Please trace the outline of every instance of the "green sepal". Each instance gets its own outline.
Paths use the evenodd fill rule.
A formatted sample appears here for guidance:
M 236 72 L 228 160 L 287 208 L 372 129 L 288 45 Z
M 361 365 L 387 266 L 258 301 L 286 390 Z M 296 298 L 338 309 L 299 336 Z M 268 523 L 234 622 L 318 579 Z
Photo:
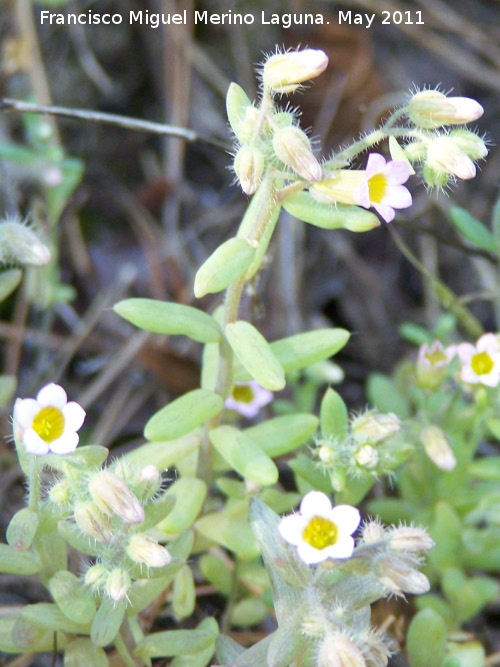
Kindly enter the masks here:
M 98 445 L 87 445 L 79 447 L 74 451 L 63 456 L 55 454 L 47 454 L 44 458 L 44 464 L 54 469 L 62 472 L 66 472 L 68 466 L 76 468 L 80 470 L 87 470 L 100 467 L 108 457 L 110 451 L 106 448 Z
M 17 386 L 17 380 L 15 376 L 5 375 L 0 375 L 0 406 L 4 405 L 11 400 L 13 396 Z M 0 285 L 1 290 L 1 283 Z
M 88 638 L 81 637 L 68 642 L 64 654 L 64 667 L 109 667 L 109 663 L 106 652 L 101 648 L 94 646 Z
M 232 81 L 228 89 L 226 97 L 226 111 L 231 128 L 237 139 L 240 143 L 245 143 L 248 137 L 249 131 L 251 132 L 253 128 L 248 128 L 248 124 L 245 120 L 245 114 L 247 107 L 253 106 L 242 87 Z
M 477 247 L 488 252 L 495 252 L 496 245 L 494 236 L 485 225 L 470 214 L 467 210 L 457 206 L 452 206 L 449 212 L 451 220 L 459 232 L 470 242 Z
M 262 486 L 268 486 L 274 484 L 278 481 L 279 472 L 273 461 L 244 433 L 233 427 L 224 425 L 209 431 L 209 438 L 213 445 L 234 470 L 246 479 Z
M 91 641 L 96 646 L 103 647 L 111 643 L 118 633 L 124 617 L 127 606 L 127 601 L 123 599 L 116 601 L 106 597 L 101 603 L 92 623 L 90 634 Z
M 220 292 L 234 282 L 248 270 L 255 258 L 255 249 L 244 239 L 235 237 L 228 240 L 218 247 L 199 269 L 195 277 L 194 286 L 194 293 L 197 298 L 201 298 L 207 294 Z
M 205 482 L 199 479 L 192 477 L 181 477 L 170 486 L 165 493 L 165 497 L 173 497 L 177 500 L 172 510 L 165 519 L 160 522 L 158 526 L 159 530 L 168 535 L 174 535 L 179 534 L 190 528 L 200 513 L 206 498 L 207 492 L 207 486 Z
M 247 500 L 241 501 L 229 501 L 223 511 L 206 514 L 196 522 L 195 527 L 198 532 L 216 544 L 220 544 L 234 553 L 243 560 L 250 560 L 258 556 L 260 552 L 254 537 L 248 521 L 248 505 Z
M 144 434 L 146 439 L 152 441 L 174 440 L 192 431 L 220 413 L 224 406 L 224 402 L 220 395 L 205 389 L 196 389 L 185 394 L 167 405 L 151 417 L 146 424 Z
M 196 600 L 196 592 L 192 569 L 187 565 L 183 565 L 174 577 L 172 599 L 172 608 L 173 612 L 177 618 L 182 619 L 190 617 L 194 611 Z
M 440 615 L 431 609 L 424 609 L 416 614 L 409 627 L 407 639 L 407 647 L 410 665 L 412 667 L 442 667 L 443 661 L 445 656 L 447 639 L 448 633 L 446 625 Z
M 147 462 L 156 466 L 158 470 L 164 470 L 196 451 L 200 447 L 201 443 L 200 433 L 195 431 L 183 436 L 172 440 L 146 443 L 136 448 L 124 455 L 122 461 L 126 464 L 142 466 Z
M 221 335 L 220 328 L 216 321 L 208 314 L 196 308 L 185 305 L 144 298 L 134 298 L 121 301 L 113 307 L 116 313 L 136 326 L 153 333 L 171 335 L 184 335 L 198 342 L 207 343 L 214 343 L 219 342 Z
M 65 616 L 76 623 L 87 624 L 91 622 L 96 612 L 96 607 L 95 602 L 89 589 L 84 587 L 81 581 L 72 573 L 66 570 L 56 572 L 47 585 L 54 600 Z
M 349 420 L 347 407 L 341 396 L 332 388 L 328 388 L 322 400 L 320 408 L 320 421 L 321 433 L 323 437 L 331 441 L 342 440 L 346 438 L 348 431 Z
M 30 551 L 16 551 L 11 545 L 0 544 L 0 572 L 5 574 L 24 575 L 33 575 L 40 572 L 41 566 L 40 560 L 36 554 Z
M 301 191 L 286 198 L 282 203 L 283 208 L 289 213 L 298 219 L 315 226 L 327 229 L 344 228 L 353 232 L 365 232 L 380 226 L 380 221 L 376 215 L 371 212 L 356 206 L 348 206 L 340 204 L 333 205 L 319 202 L 312 197 L 308 191 Z
M 168 631 L 158 632 L 147 636 L 138 643 L 134 653 L 138 657 L 144 659 L 162 657 L 168 657 L 193 653 L 197 653 L 214 645 L 215 637 L 213 633 L 199 630 L 166 630 Z
M 299 414 L 287 415 L 278 417 L 267 420 L 244 430 L 244 435 L 249 437 L 265 454 L 271 458 L 275 458 L 291 452 L 309 440 L 315 432 L 318 426 L 318 420 L 316 416 L 304 413 Z
M 37 513 L 27 508 L 23 508 L 17 512 L 11 520 L 7 529 L 6 536 L 7 542 L 16 552 L 25 551 L 31 547 L 39 525 L 39 518 Z
M 249 374 L 263 387 L 272 391 L 278 391 L 284 388 L 286 382 L 283 368 L 275 356 L 268 342 L 253 325 L 244 321 L 238 321 L 227 325 L 225 332 L 228 341 L 237 358 Z

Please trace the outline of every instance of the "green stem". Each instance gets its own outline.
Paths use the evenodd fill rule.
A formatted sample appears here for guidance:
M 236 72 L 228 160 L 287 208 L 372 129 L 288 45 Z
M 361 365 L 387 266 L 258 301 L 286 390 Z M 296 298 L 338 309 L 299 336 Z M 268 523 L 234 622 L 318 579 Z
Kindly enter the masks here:
M 114 641 L 115 647 L 118 653 L 127 667 L 136 667 L 143 666 L 145 662 L 138 662 L 131 654 L 127 645 L 127 643 L 122 635 L 124 631 L 123 626 L 115 637 Z
M 413 128 L 401 127 L 391 128 L 389 122 L 381 128 L 374 131 L 356 142 L 342 151 L 336 154 L 328 161 L 323 166 L 328 169 L 329 164 L 333 166 L 337 165 L 339 161 L 350 161 L 368 149 L 391 136 L 398 138 L 414 138 L 424 142 L 428 138 L 421 132 Z
M 41 493 L 41 477 L 40 479 L 41 468 L 40 461 L 37 455 L 32 455 L 30 460 L 29 485 L 28 496 L 29 494 L 29 499 L 28 508 L 34 512 L 38 512 L 40 507 Z

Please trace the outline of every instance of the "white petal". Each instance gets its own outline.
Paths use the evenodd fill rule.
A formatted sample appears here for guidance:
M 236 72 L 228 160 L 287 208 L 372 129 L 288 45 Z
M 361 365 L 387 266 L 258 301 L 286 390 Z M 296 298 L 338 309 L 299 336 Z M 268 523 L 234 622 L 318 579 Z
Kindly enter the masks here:
M 393 220 L 395 216 L 395 212 L 393 208 L 389 205 L 385 203 L 374 203 L 373 205 L 376 210 L 381 216 L 384 220 L 384 221 L 389 223 Z
M 354 547 L 354 541 L 352 537 L 345 535 L 340 538 L 336 543 L 336 544 L 323 550 L 327 552 L 327 558 L 349 558 L 352 554 Z
M 285 541 L 292 545 L 297 546 L 302 540 L 302 535 L 308 521 L 299 514 L 294 514 L 282 518 L 278 526 L 279 533 Z
M 483 335 L 479 338 L 477 342 L 476 347 L 479 352 L 488 351 L 486 352 L 497 353 L 499 345 L 496 336 L 492 333 L 488 333 Z
M 331 502 L 327 495 L 318 491 L 311 491 L 305 495 L 300 505 L 300 514 L 307 519 L 309 519 L 315 516 L 319 516 L 329 518 L 332 507 Z
M 13 416 L 16 423 L 22 427 L 27 428 L 31 427 L 33 420 L 40 410 L 40 405 L 35 399 L 29 398 L 27 399 L 17 399 L 16 404 L 15 402 Z
M 399 209 L 410 207 L 412 204 L 412 197 L 410 191 L 405 187 L 401 185 L 389 185 L 383 200 L 383 203 L 387 204 L 394 208 Z
M 34 454 L 47 454 L 49 450 L 48 444 L 32 429 L 27 429 L 23 434 L 23 442 L 27 451 Z
M 329 518 L 332 522 L 336 524 L 342 536 L 344 534 L 351 535 L 356 530 L 359 525 L 361 517 L 359 512 L 356 508 L 349 505 L 337 505 L 332 511 Z
M 497 371 L 493 371 L 488 374 L 478 376 L 479 382 L 486 386 L 495 387 L 499 384 L 500 380 L 500 374 L 498 370 Z
M 370 153 L 368 157 L 366 169 L 366 174 L 368 179 L 374 175 L 378 173 L 382 173 L 386 165 L 386 161 L 384 157 L 380 154 L 376 153 Z
M 462 343 L 456 346 L 456 352 L 458 356 L 462 363 L 468 363 L 476 352 L 476 348 L 472 344 L 468 343 Z
M 302 542 L 298 545 L 297 552 L 300 558 L 307 564 L 316 564 L 323 561 L 327 559 L 328 555 L 327 553 L 328 549 L 318 550 L 313 547 L 306 542 Z
M 53 453 L 58 454 L 64 454 L 72 452 L 76 449 L 79 441 L 79 437 L 77 433 L 73 432 L 69 432 L 64 434 L 59 438 L 50 443 L 49 444 L 50 449 Z
M 466 366 L 462 368 L 461 375 L 462 380 L 467 383 L 477 384 L 480 380 L 479 376 L 475 373 L 471 366 Z
M 61 386 L 52 383 L 47 385 L 40 390 L 37 396 L 37 400 L 42 407 L 53 406 L 62 409 L 65 405 L 67 401 L 67 395 L 65 391 Z
M 83 409 L 78 403 L 74 402 L 69 402 L 63 407 L 62 411 L 65 421 L 65 429 L 76 431 L 78 431 L 82 426 L 86 416 L 86 413 Z

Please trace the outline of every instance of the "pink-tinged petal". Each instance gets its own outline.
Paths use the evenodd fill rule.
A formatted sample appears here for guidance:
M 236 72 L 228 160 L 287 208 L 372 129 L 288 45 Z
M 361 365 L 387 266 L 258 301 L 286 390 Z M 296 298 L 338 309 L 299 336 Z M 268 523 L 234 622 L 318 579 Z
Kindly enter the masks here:
M 282 518 L 278 526 L 278 531 L 283 539 L 290 544 L 297 546 L 302 540 L 302 535 L 308 521 L 299 514 L 294 514 Z
M 320 516 L 328 519 L 332 510 L 331 500 L 324 493 L 317 491 L 311 491 L 304 496 L 300 506 L 300 513 L 305 519 L 309 519 L 315 516 Z
M 307 564 L 313 565 L 321 562 L 327 559 L 328 557 L 327 553 L 328 549 L 318 550 L 313 547 L 305 542 L 303 542 L 297 546 L 297 552 L 300 558 Z
M 336 544 L 324 550 L 328 552 L 328 558 L 347 558 L 351 557 L 354 549 L 355 544 L 353 538 L 347 535 L 340 537 Z
M 368 179 L 375 174 L 379 173 L 383 171 L 386 165 L 386 161 L 384 157 L 380 154 L 376 153 L 370 153 L 368 157 L 366 169 L 366 174 Z
M 407 181 L 410 175 L 410 167 L 408 163 L 403 161 L 392 161 L 386 164 L 385 170 L 385 174 L 390 185 L 401 185 Z
M 16 404 L 15 402 L 13 416 L 16 423 L 23 428 L 27 428 L 31 427 L 33 420 L 40 410 L 40 404 L 34 399 L 29 398 L 27 399 L 17 399 Z
M 61 386 L 52 383 L 42 388 L 38 393 L 37 400 L 42 407 L 53 406 L 62 409 L 66 405 L 67 399 L 67 395 L 65 391 Z
M 330 520 L 337 525 L 340 533 L 346 533 L 350 535 L 358 528 L 361 518 L 360 513 L 356 508 L 349 505 L 339 505 L 334 507 L 330 514 Z
M 383 203 L 389 205 L 394 208 L 399 209 L 410 207 L 412 204 L 412 195 L 406 187 L 399 185 L 389 185 L 386 191 L 386 195 L 384 196 Z
M 497 352 L 499 348 L 499 344 L 496 336 L 492 333 L 488 333 L 481 336 L 478 340 L 476 345 L 476 349 L 480 352 L 486 351 L 493 353 Z
M 354 199 L 357 205 L 361 206 L 368 209 L 370 207 L 369 188 L 367 180 L 363 180 L 358 187 L 354 195 Z
M 83 409 L 78 403 L 74 402 L 69 402 L 63 407 L 62 411 L 65 421 L 65 430 L 69 430 L 78 431 L 83 424 L 86 416 L 86 412 Z
M 479 377 L 470 366 L 464 366 L 461 371 L 461 377 L 463 381 L 467 383 L 476 384 L 480 381 Z
M 47 454 L 49 450 L 48 444 L 32 429 L 27 429 L 23 434 L 23 442 L 27 451 L 34 454 Z
M 468 343 L 462 343 L 456 346 L 456 352 L 459 358 L 462 363 L 469 363 L 472 358 L 476 352 L 476 348 L 472 344 Z
M 395 212 L 393 208 L 387 204 L 383 203 L 372 204 L 375 209 L 384 220 L 384 221 L 389 223 L 393 220 L 395 216 Z
M 76 449 L 79 441 L 79 437 L 77 433 L 73 432 L 62 434 L 64 435 L 59 438 L 50 443 L 49 442 L 49 447 L 52 452 L 56 454 L 64 454 L 72 452 Z

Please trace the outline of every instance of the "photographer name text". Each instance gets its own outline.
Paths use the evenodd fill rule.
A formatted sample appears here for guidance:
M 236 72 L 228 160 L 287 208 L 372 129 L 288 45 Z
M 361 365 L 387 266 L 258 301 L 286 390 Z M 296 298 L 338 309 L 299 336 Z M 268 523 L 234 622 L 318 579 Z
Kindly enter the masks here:
M 58 13 L 43 9 L 40 13 L 40 25 L 119 25 L 127 21 L 130 25 L 145 25 L 155 29 L 163 25 L 223 25 L 227 26 L 236 25 L 277 25 L 285 29 L 295 26 L 331 24 L 333 17 L 317 13 L 269 13 L 264 10 L 257 13 L 238 13 L 230 10 L 224 13 L 216 13 L 205 11 L 195 11 L 191 18 L 186 10 L 179 13 L 154 13 L 147 10 L 129 11 L 127 15 L 116 13 L 99 13 L 90 11 L 79 13 Z M 336 22 L 340 25 L 353 25 L 369 28 L 377 21 L 382 25 L 424 25 L 421 10 L 393 11 L 382 11 L 379 16 L 375 13 L 368 13 L 338 10 Z

